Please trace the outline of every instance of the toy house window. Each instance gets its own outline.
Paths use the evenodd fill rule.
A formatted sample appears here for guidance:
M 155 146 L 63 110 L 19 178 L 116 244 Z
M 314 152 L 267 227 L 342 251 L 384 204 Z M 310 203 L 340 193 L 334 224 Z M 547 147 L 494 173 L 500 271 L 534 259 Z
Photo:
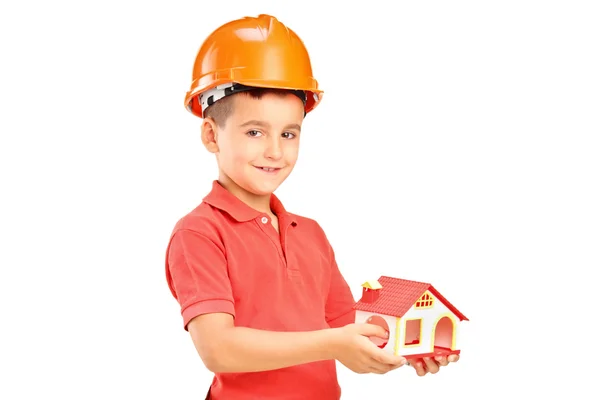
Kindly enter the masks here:
M 404 346 L 417 346 L 421 344 L 421 319 L 414 319 L 410 320 L 406 320 L 405 325 L 405 335 Z
M 431 308 L 433 305 L 433 297 L 428 293 L 424 293 L 415 304 L 415 305 L 417 309 L 427 308 Z

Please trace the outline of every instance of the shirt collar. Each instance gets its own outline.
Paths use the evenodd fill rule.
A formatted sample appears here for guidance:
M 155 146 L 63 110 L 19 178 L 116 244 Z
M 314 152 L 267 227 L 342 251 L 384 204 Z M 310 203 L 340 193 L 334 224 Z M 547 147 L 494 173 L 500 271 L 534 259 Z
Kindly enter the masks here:
M 204 202 L 229 214 L 238 222 L 244 222 L 264 216 L 265 214 L 249 206 L 226 189 L 216 180 L 212 183 L 212 189 L 207 196 L 204 197 Z M 275 194 L 271 194 L 270 201 L 270 205 L 271 209 L 277 216 L 281 223 L 285 224 L 290 223 L 295 226 L 297 222 L 296 216 L 286 211 L 282 203 Z

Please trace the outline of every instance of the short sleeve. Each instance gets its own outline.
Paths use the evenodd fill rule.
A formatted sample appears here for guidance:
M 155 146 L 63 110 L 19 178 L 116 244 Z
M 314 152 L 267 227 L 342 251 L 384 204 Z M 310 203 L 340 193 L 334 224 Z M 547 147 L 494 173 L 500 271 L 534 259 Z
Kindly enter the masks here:
M 337 264 L 333 250 L 330 248 L 331 280 L 330 281 L 329 290 L 326 302 L 326 319 L 331 328 L 341 327 L 355 322 L 355 312 L 353 308 L 355 302 L 351 291 L 345 279 L 342 275 Z
M 167 280 L 172 293 L 180 305 L 185 331 L 190 320 L 199 315 L 210 313 L 228 313 L 235 317 L 234 304 L 231 286 L 228 276 L 227 263 L 223 249 L 215 240 L 211 240 L 208 236 L 195 231 L 183 229 L 175 232 L 171 238 L 167 251 L 166 264 Z

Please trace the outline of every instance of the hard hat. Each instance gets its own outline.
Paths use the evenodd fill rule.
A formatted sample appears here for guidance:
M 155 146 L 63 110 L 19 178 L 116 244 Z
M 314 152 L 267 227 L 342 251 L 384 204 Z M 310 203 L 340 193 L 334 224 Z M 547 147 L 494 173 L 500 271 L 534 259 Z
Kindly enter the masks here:
M 288 89 L 297 93 L 301 91 L 306 93 L 305 113 L 311 112 L 320 102 L 324 93 L 318 87 L 318 82 L 313 76 L 312 68 L 308 52 L 304 44 L 297 34 L 272 16 L 263 14 L 256 17 L 247 17 L 229 22 L 218 28 L 208 36 L 198 51 L 194 65 L 190 90 L 186 94 L 184 104 L 188 111 L 203 119 L 203 110 L 208 104 L 201 105 L 199 95 L 220 90 L 221 96 L 232 93 L 232 87 L 243 88 L 236 91 L 250 87 Z

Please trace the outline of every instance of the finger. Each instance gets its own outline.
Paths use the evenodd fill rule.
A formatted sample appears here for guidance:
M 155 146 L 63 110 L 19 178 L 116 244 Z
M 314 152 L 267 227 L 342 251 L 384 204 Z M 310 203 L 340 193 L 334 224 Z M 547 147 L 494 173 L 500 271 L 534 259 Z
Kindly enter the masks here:
M 411 361 L 410 364 L 415 370 L 417 375 L 419 376 L 423 376 L 427 373 L 423 365 L 423 362 L 420 360 L 413 360 L 415 361 Z
M 444 356 L 436 356 L 435 359 L 437 363 L 441 366 L 447 366 L 449 363 L 448 358 L 447 358 Z
M 380 374 L 384 374 L 392 370 L 394 368 L 392 367 L 387 365 L 381 364 L 375 364 L 370 366 L 369 365 L 368 369 L 371 373 Z
M 365 336 L 372 337 L 374 336 L 383 339 L 389 339 L 389 333 L 382 327 L 378 325 L 366 323 L 361 325 L 360 331 L 359 333 Z
M 432 374 L 436 374 L 439 370 L 440 367 L 436 361 L 428 357 L 426 357 L 423 359 L 428 372 Z
M 404 357 L 391 354 L 387 353 L 386 351 L 377 349 L 377 351 L 372 354 L 372 358 L 376 361 L 383 364 L 394 366 L 400 366 L 404 365 L 408 362 Z
M 370 359 L 369 363 L 371 367 L 375 373 L 386 373 L 401 367 L 406 364 L 407 361 L 402 357 L 397 356 L 393 356 L 392 361 L 384 357 L 382 359 L 381 355 L 376 355 Z M 385 357 L 390 355 L 384 354 Z
M 397 366 L 383 363 L 377 361 L 373 359 L 369 359 L 371 360 L 367 360 L 366 365 L 367 363 L 367 368 L 371 373 L 384 374 L 398 367 Z
M 457 362 L 459 360 L 460 356 L 457 354 L 453 354 L 449 356 L 448 357 L 448 361 L 451 362 Z

